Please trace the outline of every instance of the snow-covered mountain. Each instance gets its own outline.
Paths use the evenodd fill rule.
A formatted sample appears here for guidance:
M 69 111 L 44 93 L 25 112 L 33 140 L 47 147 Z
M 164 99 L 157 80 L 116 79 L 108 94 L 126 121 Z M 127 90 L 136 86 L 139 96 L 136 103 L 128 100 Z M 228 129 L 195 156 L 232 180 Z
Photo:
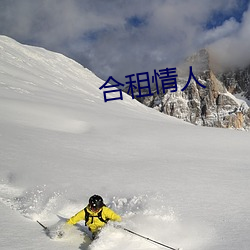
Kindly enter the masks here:
M 36 222 L 37 219 L 52 228 L 59 219 L 57 215 L 67 218 L 79 211 L 87 204 L 89 196 L 96 193 L 102 195 L 106 204 L 122 216 L 123 226 L 145 236 L 175 248 L 180 247 L 186 250 L 233 250 L 237 249 L 248 250 L 250 245 L 249 233 L 250 203 L 249 199 L 250 191 L 249 150 L 250 134 L 242 131 L 216 129 L 194 126 L 147 107 L 125 95 L 123 100 L 104 103 L 103 94 L 99 87 L 104 83 L 91 72 L 70 59 L 58 54 L 39 48 L 22 45 L 8 37 L 0 36 L 0 202 L 1 220 L 0 249 L 55 249 L 110 250 L 163 249 L 160 246 L 122 230 L 109 225 L 104 229 L 97 240 L 92 243 L 84 235 L 84 222 L 68 230 L 62 239 L 49 239 Z
M 155 92 L 154 96 L 142 98 L 140 100 L 143 104 L 156 109 L 161 112 L 181 119 L 194 124 L 203 126 L 229 128 L 242 129 L 248 130 L 250 127 L 250 118 L 249 97 L 250 85 L 249 68 L 233 70 L 218 70 L 219 66 L 214 61 L 208 50 L 204 49 L 191 56 L 183 63 L 178 68 L 178 82 L 179 86 L 178 91 L 173 93 L 169 90 L 159 95 Z M 196 84 L 194 79 L 185 91 L 181 91 L 187 82 L 189 74 L 188 70 L 191 65 L 195 75 L 206 88 L 205 89 Z

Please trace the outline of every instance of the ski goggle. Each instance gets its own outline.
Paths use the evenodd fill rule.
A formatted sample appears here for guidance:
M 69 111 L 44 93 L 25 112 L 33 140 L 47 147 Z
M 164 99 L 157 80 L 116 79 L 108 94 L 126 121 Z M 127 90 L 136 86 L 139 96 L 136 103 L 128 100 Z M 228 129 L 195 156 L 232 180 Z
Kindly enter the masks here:
M 96 212 L 97 211 L 101 209 L 97 206 L 91 205 L 89 206 L 92 211 Z

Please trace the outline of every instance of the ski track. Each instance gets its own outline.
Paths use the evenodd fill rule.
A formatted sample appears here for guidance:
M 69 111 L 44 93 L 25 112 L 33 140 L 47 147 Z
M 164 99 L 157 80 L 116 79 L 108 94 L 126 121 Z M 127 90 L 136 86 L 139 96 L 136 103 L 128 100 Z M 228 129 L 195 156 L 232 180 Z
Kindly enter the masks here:
M 30 190 L 25 190 L 12 186 L 11 183 L 0 183 L 0 201 L 9 208 L 18 212 L 22 216 L 35 222 L 38 220 L 45 223 L 50 230 L 51 235 L 48 235 L 56 241 L 62 241 L 66 244 L 72 247 L 78 245 L 81 250 L 114 249 L 124 248 L 121 242 L 128 242 L 126 249 L 142 249 L 146 250 L 155 249 L 162 249 L 162 247 L 154 243 L 124 231 L 124 230 L 115 228 L 111 223 L 104 228 L 100 234 L 98 239 L 91 243 L 87 234 L 87 230 L 83 222 L 67 230 L 62 240 L 56 237 L 57 231 L 65 225 L 65 220 L 58 218 L 57 214 L 60 214 L 67 218 L 74 214 L 77 209 L 82 208 L 82 203 L 78 203 L 67 200 L 64 197 L 63 192 L 51 193 L 46 186 L 36 187 Z M 199 241 L 197 238 L 199 227 L 195 230 L 190 230 L 190 224 L 188 227 L 180 221 L 178 217 L 172 209 L 164 205 L 164 197 L 160 195 L 143 195 L 127 198 L 117 198 L 115 197 L 107 198 L 108 202 L 107 205 L 119 213 L 123 218 L 122 226 L 138 233 L 144 236 L 151 238 L 164 244 L 176 247 L 176 248 L 186 246 L 184 249 L 192 249 L 195 245 L 195 250 L 200 243 L 204 244 L 204 239 Z M 184 239 L 189 239 L 188 242 Z

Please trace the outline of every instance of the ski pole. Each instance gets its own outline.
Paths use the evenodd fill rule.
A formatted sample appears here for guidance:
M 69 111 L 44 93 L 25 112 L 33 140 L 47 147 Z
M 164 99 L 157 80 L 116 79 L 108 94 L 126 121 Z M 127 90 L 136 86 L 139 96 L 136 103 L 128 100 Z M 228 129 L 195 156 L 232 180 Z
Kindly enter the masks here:
M 48 230 L 48 228 L 42 224 L 42 223 L 37 220 L 37 223 L 43 227 L 45 229 L 43 230 Z
M 130 230 L 125 228 L 121 228 L 124 230 L 130 233 L 145 239 L 152 242 L 167 248 L 173 250 L 181 250 L 178 248 L 174 248 L 166 245 L 162 243 L 156 241 L 144 236 Z

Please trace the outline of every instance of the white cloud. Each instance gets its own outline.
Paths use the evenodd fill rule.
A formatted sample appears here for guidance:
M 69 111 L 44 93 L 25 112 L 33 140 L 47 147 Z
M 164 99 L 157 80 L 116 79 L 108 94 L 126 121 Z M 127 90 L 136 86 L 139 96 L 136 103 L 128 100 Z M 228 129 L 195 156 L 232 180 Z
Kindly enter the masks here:
M 216 41 L 210 45 L 210 50 L 213 54 L 215 56 L 215 60 L 220 64 L 227 66 L 245 66 L 250 63 L 250 53 L 249 55 L 250 47 L 250 7 L 244 14 L 243 17 L 242 22 L 237 25 L 237 29 L 230 33 L 225 37 Z
M 29 0 L 15 1 L 1 0 L 0 5 L 0 33 L 8 35 L 20 41 L 34 43 L 52 50 L 58 51 L 75 58 L 104 79 L 111 75 L 123 78 L 127 74 L 137 73 L 169 66 L 175 67 L 180 59 L 213 42 L 216 48 L 218 40 L 228 45 L 231 33 L 239 33 L 243 40 L 244 35 L 238 32 L 239 28 L 247 30 L 247 26 L 240 25 L 233 19 L 226 20 L 220 27 L 207 31 L 204 27 L 211 18 L 214 11 L 221 11 L 229 14 L 237 5 L 237 0 L 199 0 L 157 0 L 153 1 L 147 0 L 135 0 L 131 1 L 117 0 L 74 0 L 70 1 L 64 0 L 51 0 L 37 1 Z M 131 17 L 138 17 L 144 21 L 142 26 L 130 25 Z
M 201 44 L 210 44 L 215 41 L 217 41 L 223 38 L 232 35 L 230 34 L 234 34 L 238 31 L 240 24 L 234 19 L 236 18 L 230 18 L 230 19 L 225 21 L 222 25 L 212 29 L 204 31 L 204 35 L 201 36 Z

